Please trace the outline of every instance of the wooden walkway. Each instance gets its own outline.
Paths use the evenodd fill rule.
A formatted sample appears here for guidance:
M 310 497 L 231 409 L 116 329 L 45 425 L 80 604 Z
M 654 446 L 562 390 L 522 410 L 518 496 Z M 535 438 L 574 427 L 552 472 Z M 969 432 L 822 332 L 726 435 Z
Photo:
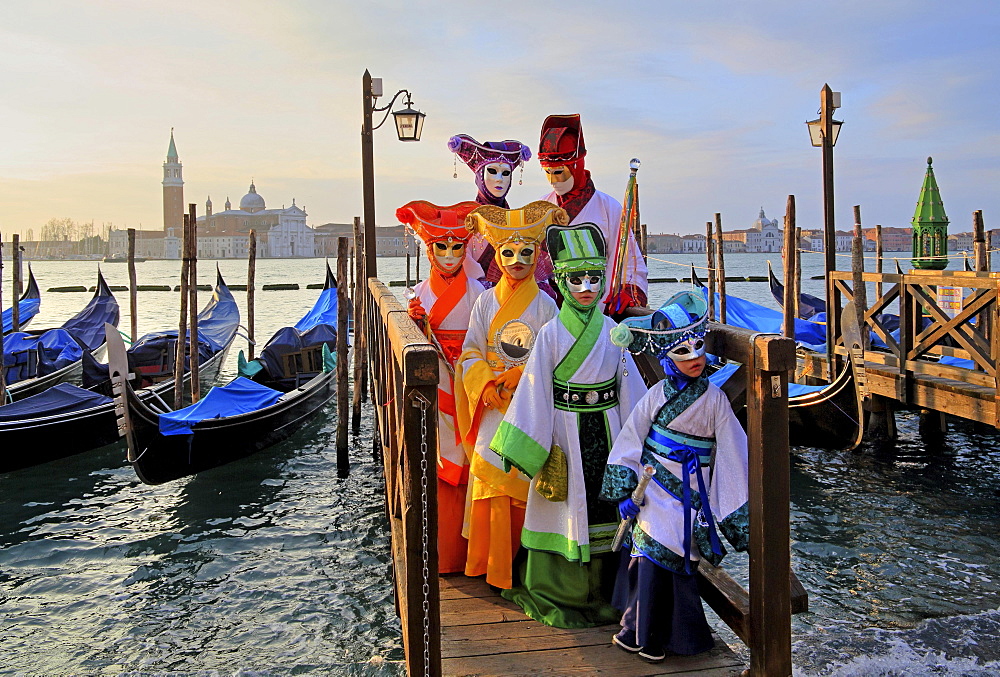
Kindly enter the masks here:
M 613 674 L 619 677 L 646 675 L 696 675 L 704 677 L 738 676 L 746 667 L 723 641 L 716 637 L 716 649 L 697 656 L 670 656 L 661 664 L 650 664 L 611 645 L 610 638 L 618 629 L 617 625 L 575 630 L 548 627 L 527 617 L 516 604 L 503 599 L 489 588 L 483 579 L 457 575 L 440 577 L 442 675 L 592 675 Z

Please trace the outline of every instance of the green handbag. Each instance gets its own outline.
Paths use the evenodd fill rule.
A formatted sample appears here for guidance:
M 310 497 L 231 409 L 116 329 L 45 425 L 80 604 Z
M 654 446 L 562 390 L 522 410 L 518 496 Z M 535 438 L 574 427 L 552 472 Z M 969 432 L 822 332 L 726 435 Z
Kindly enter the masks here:
M 535 490 L 544 498 L 553 502 L 561 502 L 566 500 L 568 496 L 568 464 L 566 455 L 559 445 L 553 445 L 549 455 L 536 477 Z

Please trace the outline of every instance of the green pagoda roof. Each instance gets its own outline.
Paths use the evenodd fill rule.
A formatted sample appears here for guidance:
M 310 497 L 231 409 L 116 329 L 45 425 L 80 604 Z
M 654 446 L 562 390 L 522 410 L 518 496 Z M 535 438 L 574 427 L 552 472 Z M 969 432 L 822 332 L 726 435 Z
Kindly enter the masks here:
M 945 225 L 949 224 L 932 167 L 932 157 L 927 157 L 927 169 L 912 221 L 913 227 L 940 224 Z

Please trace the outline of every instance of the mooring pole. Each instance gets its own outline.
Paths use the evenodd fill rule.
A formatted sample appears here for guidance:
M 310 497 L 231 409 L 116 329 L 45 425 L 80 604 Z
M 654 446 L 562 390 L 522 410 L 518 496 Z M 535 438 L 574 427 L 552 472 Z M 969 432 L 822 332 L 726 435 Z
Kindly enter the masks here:
M 12 277 L 13 281 L 12 294 L 12 331 L 20 331 L 20 316 L 19 303 L 22 293 L 22 273 L 21 258 L 20 235 L 16 233 L 12 235 L 12 257 L 13 270 Z
M 337 291 L 338 305 L 337 330 L 337 411 L 338 417 L 337 440 L 337 463 L 338 477 L 345 478 L 349 475 L 348 434 L 348 351 L 347 343 L 348 321 L 347 269 L 348 243 L 347 237 L 338 237 L 337 275 L 338 287 Z
M 721 213 L 715 213 L 716 255 L 719 273 L 718 276 L 719 300 L 719 312 L 720 322 L 726 324 L 726 285 L 724 255 L 724 244 L 721 217 Z
M 881 275 L 883 272 L 883 260 L 884 252 L 882 230 L 881 224 L 877 224 L 875 228 L 876 230 L 876 272 L 879 276 L 879 280 L 876 284 L 876 295 L 877 299 L 881 299 L 882 293 L 882 289 Z
M 183 214 L 182 244 L 181 249 L 182 261 L 180 277 L 180 315 L 178 335 L 175 345 L 174 383 L 174 410 L 183 408 L 183 382 L 185 371 L 185 349 L 187 337 L 187 315 L 189 271 L 189 242 L 190 238 L 189 219 L 188 214 Z
M 714 238 L 712 232 L 712 222 L 706 222 L 706 234 L 705 247 L 706 259 L 708 270 L 708 315 L 712 320 L 716 320 L 715 309 L 715 297 L 717 273 L 716 269 L 714 253 Z
M 5 376 L 5 369 L 3 365 L 3 345 L 4 347 L 2 321 L 0 321 L 0 406 L 7 404 L 7 394 Z M 0 233 L 0 315 L 2 315 L 2 300 L 3 296 L 2 292 L 3 270 L 3 248 L 2 233 Z
M 197 317 L 198 311 L 197 248 L 197 233 L 196 204 L 189 202 L 190 254 L 189 279 L 189 289 L 190 339 L 189 344 L 191 383 L 191 402 L 194 403 L 200 400 L 200 368 L 199 359 L 200 355 Z
M 367 291 L 367 281 L 364 277 L 364 262 L 363 258 L 364 246 L 364 232 L 361 226 L 360 217 L 355 217 L 353 226 L 354 244 L 355 283 L 353 298 L 353 314 L 354 320 L 352 337 L 354 351 L 353 388 L 351 427 L 352 433 L 356 436 L 360 434 L 361 412 L 361 405 L 364 395 L 362 372 L 365 364 L 365 336 L 363 318 L 365 305 L 363 300 Z
M 256 235 L 256 231 L 252 228 L 249 234 L 248 257 L 247 296 L 248 322 L 247 330 L 248 332 L 248 360 L 253 360 L 255 356 L 255 340 L 254 331 L 255 319 L 254 315 L 255 311 L 254 303 L 255 285 L 255 268 L 257 244 Z
M 795 200 L 794 195 L 789 195 L 787 199 L 784 228 L 784 251 L 783 262 L 784 266 L 783 327 L 782 332 L 784 336 L 794 339 L 795 335 L 796 304 L 795 289 L 795 237 L 796 227 Z
M 135 264 L 136 232 L 135 228 L 127 228 L 127 235 L 128 242 L 127 247 L 127 260 L 129 283 L 130 335 L 130 341 L 134 343 L 138 337 L 137 300 L 137 278 Z
M 867 307 L 867 298 L 865 282 L 863 278 L 864 272 L 864 238 L 861 221 L 860 206 L 856 204 L 853 208 L 854 216 L 854 235 L 852 243 L 852 273 L 853 295 L 854 304 L 858 326 L 862 333 L 862 342 L 864 348 L 867 344 L 866 335 L 865 314 Z
M 794 315 L 799 318 L 801 311 L 800 303 L 801 297 L 801 276 L 802 272 L 801 257 L 801 227 L 795 227 L 795 246 L 794 250 L 795 260 L 794 293 Z

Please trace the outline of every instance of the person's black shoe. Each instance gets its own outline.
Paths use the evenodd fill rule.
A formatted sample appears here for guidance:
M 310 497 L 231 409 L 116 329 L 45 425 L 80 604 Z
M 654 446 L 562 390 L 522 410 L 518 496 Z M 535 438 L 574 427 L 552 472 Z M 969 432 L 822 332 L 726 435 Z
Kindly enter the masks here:
M 633 643 L 628 639 L 621 636 L 624 631 L 612 636 L 612 644 L 626 652 L 634 654 L 640 651 L 641 647 Z
M 643 647 L 638 651 L 638 656 L 649 663 L 659 663 L 665 660 L 665 653 L 662 648 L 654 647 Z

